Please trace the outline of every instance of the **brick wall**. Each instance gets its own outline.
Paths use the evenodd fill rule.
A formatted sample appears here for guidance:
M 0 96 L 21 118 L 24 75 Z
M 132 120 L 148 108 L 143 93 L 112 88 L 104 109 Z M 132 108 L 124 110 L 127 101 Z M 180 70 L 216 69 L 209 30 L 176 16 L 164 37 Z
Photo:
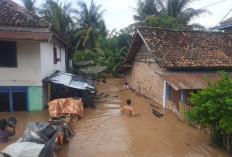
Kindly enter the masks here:
M 167 109 L 171 110 L 173 112 L 178 115 L 179 113 L 179 102 L 181 99 L 181 90 L 177 91 L 173 88 L 174 87 L 169 86 L 169 100 L 166 101 L 166 105 Z
M 164 82 L 162 78 L 159 75 L 155 74 L 155 70 L 160 70 L 159 65 L 154 62 L 153 58 L 146 48 L 145 44 L 142 44 L 135 57 L 132 68 L 125 73 L 124 76 L 125 81 L 127 81 L 130 87 L 152 99 L 158 103 L 162 105 L 163 97 L 163 86 Z
M 176 91 L 175 89 L 170 86 L 169 99 L 171 101 L 175 104 L 178 109 L 179 107 L 179 102 L 181 99 L 181 90 Z

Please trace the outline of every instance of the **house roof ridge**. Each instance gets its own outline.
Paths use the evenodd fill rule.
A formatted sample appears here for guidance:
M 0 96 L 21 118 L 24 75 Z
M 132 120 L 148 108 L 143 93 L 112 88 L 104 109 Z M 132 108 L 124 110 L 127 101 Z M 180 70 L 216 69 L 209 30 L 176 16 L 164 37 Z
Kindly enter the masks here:
M 183 32 L 196 33 L 200 33 L 215 34 L 232 34 L 232 32 L 223 32 L 215 31 L 199 30 L 194 30 L 184 29 L 168 28 L 153 27 L 141 26 L 136 27 L 139 29 L 137 30 L 142 29 L 148 29 L 161 30 L 165 31 L 178 32 Z

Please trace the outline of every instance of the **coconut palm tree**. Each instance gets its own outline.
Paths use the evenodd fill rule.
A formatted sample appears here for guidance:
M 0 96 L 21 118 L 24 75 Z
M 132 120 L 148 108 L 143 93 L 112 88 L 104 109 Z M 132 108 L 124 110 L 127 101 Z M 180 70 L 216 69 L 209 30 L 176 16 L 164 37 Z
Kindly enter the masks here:
M 71 17 L 71 13 L 75 11 L 71 8 L 71 3 L 65 4 L 59 3 L 58 1 L 56 2 L 52 0 L 46 0 L 46 1 L 43 5 L 42 3 L 42 8 L 39 12 L 45 19 L 51 23 L 52 23 L 56 30 L 57 30 L 62 33 L 62 34 L 67 35 L 69 34 L 72 27 L 73 22 Z
M 192 19 L 201 15 L 201 14 L 206 12 L 206 10 L 202 9 L 198 9 L 188 8 L 189 4 L 195 0 L 138 0 L 137 4 L 137 8 L 135 9 L 137 13 L 138 14 L 134 15 L 134 19 L 138 25 L 143 25 L 145 21 L 146 17 L 151 16 L 155 16 L 155 17 L 159 16 L 163 13 L 166 13 L 167 15 L 176 19 L 178 23 L 184 26 L 189 27 L 200 26 L 199 24 L 189 25 L 189 23 Z
M 80 9 L 76 11 L 77 15 L 77 19 L 76 32 L 73 36 L 74 39 L 76 39 L 76 44 L 75 48 L 76 50 L 81 49 L 87 49 L 91 50 L 96 47 L 98 39 L 98 36 L 99 38 L 100 34 L 104 34 L 105 37 L 106 35 L 106 29 L 104 21 L 102 17 L 104 10 L 101 10 L 102 5 L 96 5 L 93 0 L 91 2 L 91 4 L 89 8 L 88 8 L 86 3 L 82 1 L 78 2 L 78 5 Z
M 188 8 L 188 6 L 195 0 L 166 0 L 162 2 L 164 3 L 159 3 L 159 5 L 162 5 L 163 10 L 161 11 L 165 12 L 171 17 L 175 18 L 177 21 L 179 23 L 186 26 L 195 26 L 193 25 L 189 25 L 189 22 L 196 17 L 200 16 L 202 13 L 206 13 L 207 11 L 204 9 L 198 9 Z
M 21 0 L 23 4 L 23 5 L 28 11 L 36 13 L 34 12 L 36 11 L 35 4 L 36 0 Z
M 156 16 L 159 13 L 155 2 L 154 0 L 138 0 L 137 3 L 137 8 L 132 8 L 135 10 L 136 14 L 136 15 L 133 16 L 134 20 L 138 22 L 144 21 L 146 17 L 152 15 Z

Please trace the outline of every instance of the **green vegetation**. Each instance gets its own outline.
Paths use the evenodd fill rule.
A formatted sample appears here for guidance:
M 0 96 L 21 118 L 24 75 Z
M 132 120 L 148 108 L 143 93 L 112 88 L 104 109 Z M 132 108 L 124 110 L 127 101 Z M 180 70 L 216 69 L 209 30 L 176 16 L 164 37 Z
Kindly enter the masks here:
M 36 0 L 21 0 L 21 1 L 26 9 L 31 12 L 35 13 L 36 10 L 35 5 Z
M 188 7 L 193 0 L 137 0 L 137 8 L 134 8 L 135 12 L 136 10 L 136 15 L 133 16 L 135 21 L 137 22 L 132 25 L 133 26 L 148 25 L 147 22 L 147 18 L 151 18 L 152 17 L 156 20 L 158 19 L 156 18 L 160 18 L 162 19 L 166 14 L 170 19 L 168 20 L 169 24 L 164 26 L 166 27 L 164 28 L 183 28 L 181 27 L 190 28 L 202 28 L 202 26 L 198 24 L 189 24 L 190 21 L 196 17 L 200 16 L 202 13 L 206 13 L 206 10 L 202 9 L 198 9 L 188 8 Z M 150 22 L 149 26 L 159 27 L 163 28 L 163 23 L 160 25 L 155 22 L 153 26 Z
M 100 54 L 96 60 L 96 63 L 99 65 L 104 65 L 108 67 L 107 70 L 107 72 L 112 74 L 115 75 L 118 68 L 120 67 L 123 60 L 126 55 L 127 52 L 132 39 L 132 36 L 128 34 L 123 30 L 117 33 L 117 34 L 107 38 L 100 38 L 99 41 L 99 46 L 98 50 L 99 54 Z
M 219 145 L 223 145 L 223 138 L 227 137 L 231 137 L 232 133 L 232 77 L 227 75 L 225 71 L 219 71 L 221 72 L 217 72 L 223 77 L 217 81 L 217 85 L 214 81 L 212 84 L 208 78 L 208 83 L 209 87 L 196 93 L 192 93 L 192 97 L 188 100 L 193 104 L 195 104 L 194 108 L 192 112 L 187 111 L 185 115 L 185 118 L 189 120 L 190 122 L 203 125 L 203 126 L 210 125 L 212 128 L 212 136 L 211 136 L 214 142 Z
M 73 25 L 73 21 L 70 14 L 74 12 L 72 8 L 71 7 L 71 3 L 65 4 L 59 3 L 58 1 L 56 2 L 52 0 L 46 0 L 46 2 L 42 4 L 42 8 L 39 10 L 39 14 L 45 19 L 54 25 L 52 26 L 61 33 L 65 35 L 70 35 L 72 26 Z
M 146 26 L 153 27 L 168 28 L 172 28 L 181 29 L 186 28 L 183 25 L 179 24 L 175 18 L 169 16 L 165 13 L 161 13 L 160 15 L 156 17 L 152 16 L 148 16 L 146 17 L 144 25 Z
M 137 0 L 137 7 L 134 9 L 136 13 L 133 18 L 137 22 L 118 32 L 112 31 L 110 34 L 107 29 L 103 17 L 105 10 L 102 9 L 102 5 L 96 5 L 93 0 L 91 2 L 89 7 L 84 1 L 77 1 L 78 8 L 72 8 L 71 3 L 63 3 L 63 1 L 47 0 L 44 2 L 40 8 L 36 9 L 34 5 L 35 5 L 36 0 L 21 0 L 25 8 L 32 12 L 36 12 L 41 16 L 51 23 L 53 27 L 61 33 L 69 37 L 71 41 L 72 46 L 71 50 L 73 55 L 73 60 L 74 66 L 76 62 L 93 60 L 96 66 L 97 65 L 107 66 L 106 72 L 116 75 L 116 71 L 120 66 L 125 57 L 131 43 L 133 34 L 136 26 L 144 26 L 166 28 L 176 28 L 180 29 L 193 27 L 189 25 L 189 21 L 194 18 L 205 12 L 206 11 L 200 9 L 196 10 L 188 7 L 192 0 Z M 78 71 L 75 68 L 74 71 Z

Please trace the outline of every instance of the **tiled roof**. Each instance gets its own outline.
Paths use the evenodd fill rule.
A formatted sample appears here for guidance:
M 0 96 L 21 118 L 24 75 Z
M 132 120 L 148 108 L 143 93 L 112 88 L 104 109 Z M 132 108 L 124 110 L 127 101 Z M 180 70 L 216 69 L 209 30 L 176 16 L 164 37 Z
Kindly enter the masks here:
M 232 17 L 229 18 L 221 22 L 220 23 L 221 26 L 228 25 L 228 24 L 232 24 Z
M 57 37 L 56 38 L 69 47 L 71 46 L 70 41 L 64 36 L 60 33 L 55 30 L 50 23 L 37 15 L 31 12 L 30 12 L 16 3 L 10 0 L 0 0 L 0 39 L 9 40 L 27 40 L 44 41 L 49 40 L 47 39 L 51 36 Z
M 155 60 L 161 68 L 182 68 L 186 69 L 193 68 L 216 68 L 220 69 L 225 68 L 232 68 L 232 33 L 211 32 L 191 31 L 178 30 L 166 29 L 162 29 L 149 27 L 139 27 L 136 34 L 134 38 L 130 49 L 124 62 L 124 64 L 130 63 L 134 58 L 136 51 L 130 51 L 139 44 L 133 41 L 139 41 L 140 37 L 145 44 L 146 44 L 150 52 L 152 53 Z
M 10 0 L 0 0 L 0 26 L 7 26 L 18 27 L 37 28 L 48 28 L 49 26 L 49 22 L 48 22 L 42 18 L 33 13 L 28 11 L 24 8 Z

